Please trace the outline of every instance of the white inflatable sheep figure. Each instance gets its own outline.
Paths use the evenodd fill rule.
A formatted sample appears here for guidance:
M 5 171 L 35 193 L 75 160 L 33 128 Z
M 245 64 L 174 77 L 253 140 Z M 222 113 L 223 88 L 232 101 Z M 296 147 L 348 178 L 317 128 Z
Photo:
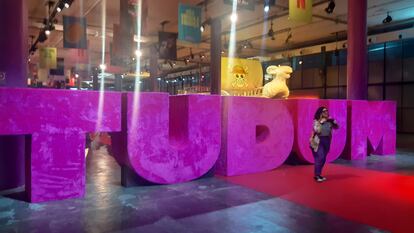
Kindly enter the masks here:
M 263 90 L 263 96 L 269 98 L 282 98 L 287 99 L 289 95 L 289 89 L 287 85 L 286 84 L 286 80 L 291 77 L 290 76 L 290 75 L 293 71 L 291 67 L 289 66 L 269 66 L 266 70 L 267 74 L 271 75 L 273 79 L 272 81 L 264 85 Z

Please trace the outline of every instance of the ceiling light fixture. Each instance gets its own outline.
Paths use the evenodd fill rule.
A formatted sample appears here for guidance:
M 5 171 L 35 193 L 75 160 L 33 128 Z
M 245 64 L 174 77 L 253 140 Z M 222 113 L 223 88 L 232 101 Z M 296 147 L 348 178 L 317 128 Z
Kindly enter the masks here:
M 389 23 L 393 20 L 391 16 L 390 17 L 389 12 L 387 12 L 387 15 L 385 19 L 384 17 L 383 23 L 385 24 Z
M 334 0 L 330 0 L 330 2 L 328 4 L 327 8 L 325 8 L 325 12 L 328 14 L 332 14 L 334 10 L 336 5 Z
M 74 0 L 64 0 L 63 3 L 64 3 L 64 7 L 67 8 L 68 8 L 72 5 L 73 1 Z

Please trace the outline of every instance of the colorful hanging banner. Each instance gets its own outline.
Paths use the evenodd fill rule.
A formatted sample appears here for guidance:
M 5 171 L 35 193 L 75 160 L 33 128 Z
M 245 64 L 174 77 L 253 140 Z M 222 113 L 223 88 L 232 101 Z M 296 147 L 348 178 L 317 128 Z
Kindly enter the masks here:
M 293 20 L 293 21 L 309 23 L 312 22 L 312 16 L 313 0 L 289 0 L 289 20 Z
M 253 0 L 236 0 L 237 2 L 237 8 L 240 9 L 245 9 L 253 11 L 255 10 L 255 1 Z M 228 5 L 233 5 L 233 1 L 235 0 L 224 0 L 224 3 Z
M 193 6 L 180 3 L 178 15 L 179 15 L 178 22 L 178 39 L 184 41 L 195 43 L 201 43 L 201 33 L 200 29 L 201 23 L 201 7 Z
M 64 38 L 64 48 L 74 48 L 87 49 L 87 33 L 86 28 L 87 30 L 86 18 L 82 17 L 82 18 L 67 16 L 63 16 Z
M 43 69 L 56 69 L 57 67 L 57 49 L 55 48 L 44 47 L 39 49 L 39 67 Z
M 231 95 L 239 94 L 245 92 L 254 91 L 254 90 L 263 86 L 263 72 L 262 67 L 260 61 L 256 60 L 234 58 L 221 57 L 221 86 L 222 90 L 226 91 Z
M 177 33 L 163 32 L 159 32 L 159 58 L 161 59 L 176 60 L 177 58 L 177 48 L 176 44 L 177 38 Z

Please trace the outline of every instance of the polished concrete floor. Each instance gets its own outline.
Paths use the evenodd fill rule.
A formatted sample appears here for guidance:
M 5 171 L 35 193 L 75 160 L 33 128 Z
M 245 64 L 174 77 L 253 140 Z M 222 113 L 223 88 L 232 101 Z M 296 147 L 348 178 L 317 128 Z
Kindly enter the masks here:
M 215 177 L 202 179 L 182 184 L 163 186 L 153 186 L 124 188 L 120 184 L 120 169 L 112 157 L 108 155 L 106 148 L 102 147 L 87 157 L 87 193 L 86 198 L 36 204 L 31 204 L 5 196 L 0 196 L 0 232 L 36 232 L 40 233 L 51 232 L 173 232 L 179 233 L 184 232 L 235 232 L 239 233 L 248 232 L 385 232 L 370 226 L 364 225 L 278 198 L 241 186 L 230 183 Z M 366 161 L 352 162 L 341 160 L 337 163 L 377 170 L 413 175 L 414 165 L 414 149 L 409 148 L 413 143 L 400 148 L 396 157 L 390 157 L 370 156 Z

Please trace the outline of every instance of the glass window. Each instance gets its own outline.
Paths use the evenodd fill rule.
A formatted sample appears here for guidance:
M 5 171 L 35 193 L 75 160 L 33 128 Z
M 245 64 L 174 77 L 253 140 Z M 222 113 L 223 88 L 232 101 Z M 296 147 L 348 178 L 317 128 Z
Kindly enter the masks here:
M 332 88 L 327 88 L 326 91 L 326 98 L 329 99 L 337 99 L 338 97 L 338 88 L 336 87 L 330 87 Z
M 302 74 L 301 70 L 298 70 L 294 71 L 289 80 L 289 88 L 293 89 L 297 89 L 301 88 L 302 78 Z
M 404 84 L 403 86 L 403 90 L 402 107 L 407 108 L 414 108 L 414 84 Z
M 414 121 L 411 119 L 414 119 L 414 109 L 403 109 L 402 112 L 402 124 L 403 122 L 402 132 L 410 133 L 414 133 Z
M 398 82 L 402 81 L 402 43 L 401 41 L 398 41 L 394 42 L 387 42 L 386 44 L 385 59 L 385 76 L 386 82 Z
M 375 45 L 370 45 L 368 48 L 368 62 L 369 60 L 368 67 L 368 74 L 369 74 L 368 78 L 368 82 L 369 84 L 373 84 L 382 83 L 384 79 L 384 44 L 377 44 Z
M 380 85 L 377 85 L 373 86 L 368 86 L 368 100 L 383 100 L 382 91 L 383 93 L 382 86 Z
M 331 66 L 327 67 L 327 86 L 337 86 L 339 85 L 338 80 L 338 67 L 336 66 Z
M 388 100 L 392 100 L 397 102 L 397 107 L 401 107 L 401 85 L 387 85 L 385 91 L 385 99 Z
M 346 65 L 343 65 L 339 66 L 339 85 L 347 85 L 347 67 Z

